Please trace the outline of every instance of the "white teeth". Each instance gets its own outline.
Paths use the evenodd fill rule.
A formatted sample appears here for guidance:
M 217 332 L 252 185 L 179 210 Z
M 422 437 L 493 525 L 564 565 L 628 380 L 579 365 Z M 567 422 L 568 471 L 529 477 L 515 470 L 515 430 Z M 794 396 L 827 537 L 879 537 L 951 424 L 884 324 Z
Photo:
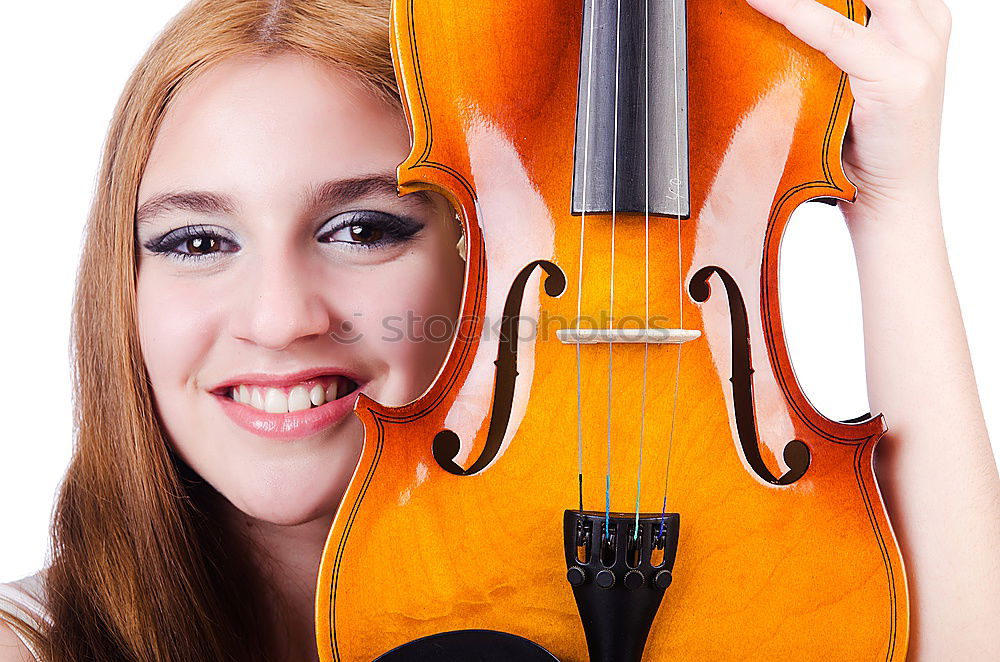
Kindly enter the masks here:
M 270 413 L 283 413 L 303 411 L 342 398 L 354 387 L 353 382 L 343 376 L 333 377 L 327 387 L 315 382 L 311 387 L 307 384 L 301 384 L 292 388 L 287 394 L 283 389 L 273 388 L 262 388 L 245 385 L 234 386 L 229 390 L 229 395 L 233 401 Z
M 321 384 L 316 384 L 309 393 L 309 397 L 310 401 L 313 406 L 320 406 L 326 402 L 325 391 Z
M 288 399 L 284 392 L 274 388 L 268 388 L 264 400 L 264 410 L 268 413 L 288 413 Z
M 310 393 L 302 386 L 296 386 L 289 394 L 287 400 L 287 408 L 288 412 L 302 411 L 311 408 L 312 404 L 310 398 Z

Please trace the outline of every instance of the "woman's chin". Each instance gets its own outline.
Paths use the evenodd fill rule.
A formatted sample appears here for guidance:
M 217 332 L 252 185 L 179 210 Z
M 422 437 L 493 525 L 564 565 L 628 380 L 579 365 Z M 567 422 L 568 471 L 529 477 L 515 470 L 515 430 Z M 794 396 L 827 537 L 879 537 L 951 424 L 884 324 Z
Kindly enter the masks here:
M 278 526 L 297 526 L 323 520 L 328 527 L 343 495 L 343 488 L 330 493 L 319 494 L 311 493 L 296 494 L 286 490 L 279 494 L 257 491 L 242 494 L 237 498 L 231 498 L 230 502 L 242 513 L 253 520 Z
M 242 430 L 235 435 L 223 426 L 215 436 L 217 448 L 212 452 L 192 453 L 193 457 L 182 456 L 229 504 L 246 517 L 276 525 L 293 526 L 308 523 L 323 517 L 330 518 L 336 511 L 351 479 L 361 453 L 361 424 L 353 418 L 333 430 L 305 441 L 288 444 L 254 437 L 248 438 Z
M 230 481 L 221 480 L 215 487 L 236 509 L 252 519 L 282 526 L 294 526 L 309 523 L 321 518 L 331 518 L 336 511 L 350 481 L 355 462 L 350 462 L 350 470 L 334 471 L 319 469 L 332 465 L 316 461 L 316 458 L 303 458 L 290 466 L 284 462 L 269 467 L 257 466 L 241 472 Z M 344 461 L 338 464 L 345 465 L 349 463 Z

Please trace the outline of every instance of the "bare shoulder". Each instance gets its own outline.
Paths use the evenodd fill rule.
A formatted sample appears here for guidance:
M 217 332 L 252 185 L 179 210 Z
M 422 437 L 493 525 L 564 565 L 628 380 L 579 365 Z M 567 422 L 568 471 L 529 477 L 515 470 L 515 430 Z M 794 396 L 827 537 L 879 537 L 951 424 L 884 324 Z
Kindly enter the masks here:
M 34 662 L 35 659 L 29 650 L 21 641 L 10 626 L 5 621 L 0 621 L 0 662 Z

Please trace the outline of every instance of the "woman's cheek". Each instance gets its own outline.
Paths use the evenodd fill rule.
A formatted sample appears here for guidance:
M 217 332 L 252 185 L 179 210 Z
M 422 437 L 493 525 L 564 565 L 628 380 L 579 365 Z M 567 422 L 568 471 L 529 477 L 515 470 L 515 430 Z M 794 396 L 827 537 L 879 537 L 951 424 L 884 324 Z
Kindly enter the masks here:
M 140 269 L 137 287 L 137 306 L 140 341 L 144 360 L 158 403 L 163 406 L 172 404 L 200 387 L 196 379 L 211 348 L 218 339 L 219 320 L 224 316 L 225 302 L 225 288 L 213 286 L 211 278 L 203 279 L 177 275 L 154 264 Z
M 441 256 L 435 250 L 417 253 L 392 265 L 393 269 L 383 268 L 369 283 L 371 295 L 359 302 L 358 324 L 360 343 L 365 343 L 367 352 L 380 357 L 389 365 L 388 377 L 380 392 L 370 394 L 384 404 L 394 406 L 406 404 L 421 395 L 431 383 L 445 359 L 455 328 L 462 285 L 460 275 L 456 284 L 453 266 L 442 264 Z

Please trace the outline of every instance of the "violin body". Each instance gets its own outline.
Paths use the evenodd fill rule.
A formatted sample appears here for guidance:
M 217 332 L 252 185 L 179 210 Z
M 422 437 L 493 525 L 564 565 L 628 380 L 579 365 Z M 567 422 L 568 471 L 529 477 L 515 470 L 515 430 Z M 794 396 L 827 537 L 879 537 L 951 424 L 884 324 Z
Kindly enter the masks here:
M 583 0 L 476 2 L 465 0 L 396 0 L 393 11 L 393 49 L 414 147 L 398 172 L 401 194 L 429 188 L 448 197 L 463 220 L 468 254 L 462 316 L 448 360 L 427 393 L 406 407 L 387 408 L 362 395 L 355 410 L 365 424 L 364 452 L 330 531 L 319 578 L 317 634 L 322 660 L 368 661 L 420 637 L 459 630 L 486 629 L 525 637 L 564 661 L 586 660 L 588 647 L 564 557 L 563 517 L 566 510 L 662 513 L 663 499 L 680 520 L 672 579 L 647 636 L 643 659 L 905 659 L 908 630 L 907 591 L 903 563 L 874 478 L 873 451 L 886 426 L 878 415 L 846 423 L 829 420 L 811 406 L 796 380 L 784 340 L 778 294 L 779 249 L 784 228 L 797 205 L 815 198 L 852 200 L 857 192 L 841 168 L 841 147 L 853 101 L 845 76 L 824 58 L 738 0 L 690 0 L 686 13 L 686 132 L 690 152 L 684 214 L 648 216 L 640 211 L 575 213 L 572 202 L 586 18 Z M 579 324 L 581 315 L 602 328 L 657 316 L 666 326 L 699 333 L 683 344 L 564 342 L 555 330 Z M 865 7 L 855 0 L 824 0 L 829 6 L 862 22 Z

